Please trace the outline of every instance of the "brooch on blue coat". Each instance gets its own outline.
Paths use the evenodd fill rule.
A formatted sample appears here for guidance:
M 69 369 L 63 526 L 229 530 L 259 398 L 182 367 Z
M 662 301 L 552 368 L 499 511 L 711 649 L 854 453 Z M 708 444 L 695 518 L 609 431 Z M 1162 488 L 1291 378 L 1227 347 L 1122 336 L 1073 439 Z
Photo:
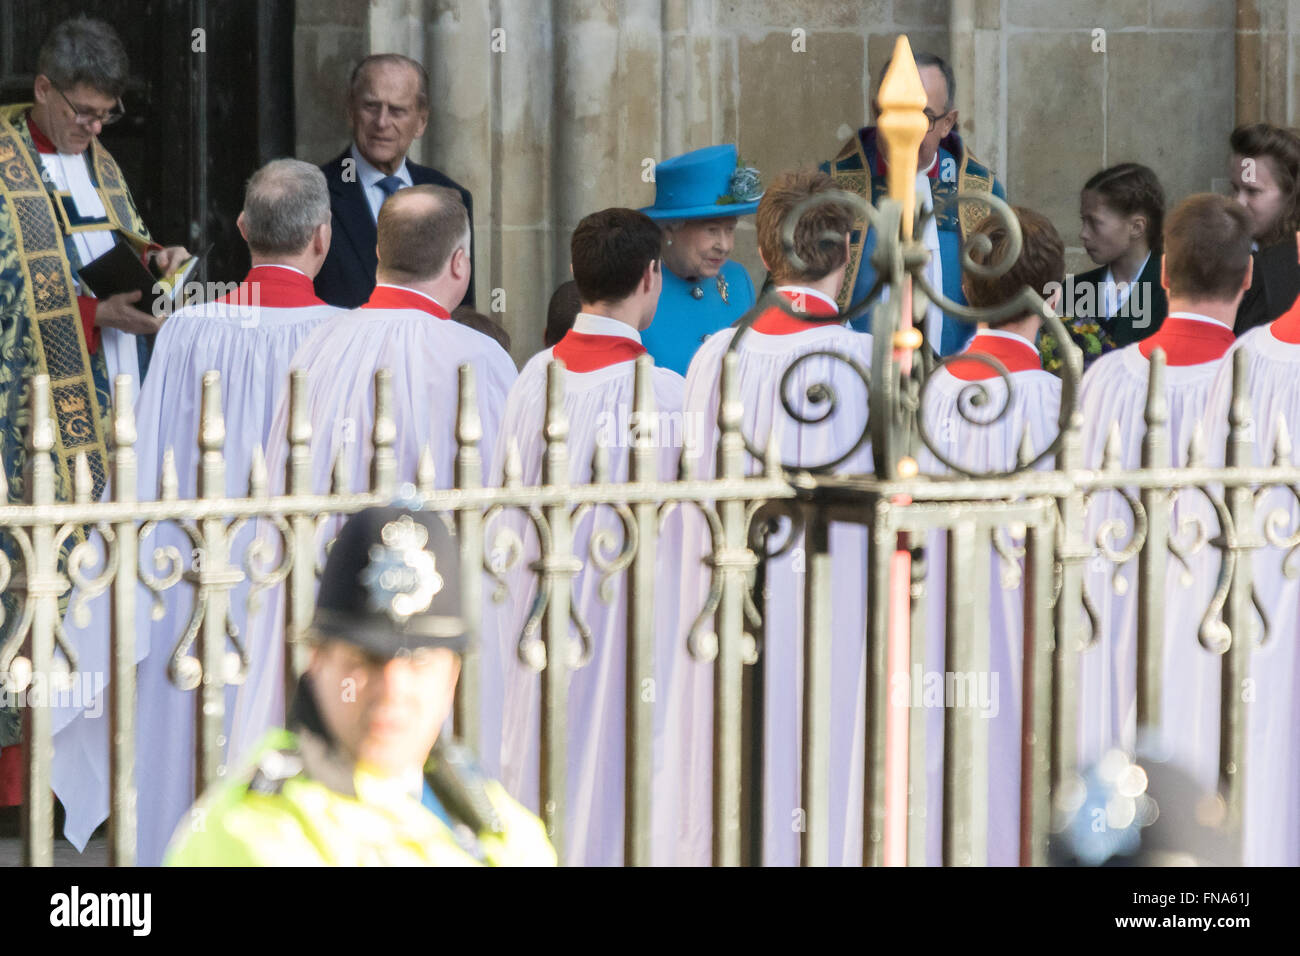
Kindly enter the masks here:
M 728 285 L 723 275 L 720 271 L 717 277 L 717 286 L 721 299 L 724 304 L 729 304 Z

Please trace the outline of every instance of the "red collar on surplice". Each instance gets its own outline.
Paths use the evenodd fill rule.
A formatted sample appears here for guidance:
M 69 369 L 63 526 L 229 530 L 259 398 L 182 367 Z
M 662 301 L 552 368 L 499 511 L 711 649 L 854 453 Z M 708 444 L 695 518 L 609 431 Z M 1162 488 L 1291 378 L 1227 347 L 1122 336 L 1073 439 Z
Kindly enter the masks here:
M 1010 335 L 991 334 L 986 330 L 977 333 L 963 355 L 984 355 L 997 360 L 1011 373 L 1042 368 L 1040 355 L 1031 344 L 1018 336 Z M 955 377 L 964 381 L 983 380 L 999 376 L 993 367 L 981 361 L 955 359 L 945 367 Z
M 386 285 L 377 285 L 367 302 L 362 305 L 362 309 L 419 310 L 444 320 L 450 319 L 450 313 L 440 304 L 427 295 L 402 287 Z
M 326 305 L 315 294 L 311 279 L 296 269 L 273 265 L 259 265 L 253 267 L 236 290 L 216 301 L 221 304 L 242 305 L 253 305 L 269 308 L 299 308 Z
M 790 302 L 797 312 L 806 315 L 807 319 L 796 318 L 779 307 L 771 307 L 759 316 L 750 327 L 753 331 L 770 335 L 781 335 L 792 334 L 840 322 L 836 305 L 817 296 L 789 289 L 778 289 L 778 293 Z
M 32 118 L 29 111 L 26 117 L 28 129 L 34 144 L 38 152 L 42 154 L 56 154 L 58 151 L 55 145 L 37 125 Z
M 1270 327 L 1272 334 L 1280 341 L 1290 344 L 1300 344 L 1300 298 L 1290 308 L 1273 322 Z
M 625 336 L 584 333 L 570 329 L 553 348 L 553 358 L 563 361 L 568 371 L 578 373 L 595 371 L 619 363 L 633 361 L 648 350 L 639 342 Z
M 1217 360 L 1225 354 L 1235 339 L 1233 330 L 1218 322 L 1185 317 L 1171 312 L 1153 335 L 1141 341 L 1138 346 L 1141 354 L 1149 360 L 1153 350 L 1158 347 L 1164 349 L 1167 366 L 1189 366 Z

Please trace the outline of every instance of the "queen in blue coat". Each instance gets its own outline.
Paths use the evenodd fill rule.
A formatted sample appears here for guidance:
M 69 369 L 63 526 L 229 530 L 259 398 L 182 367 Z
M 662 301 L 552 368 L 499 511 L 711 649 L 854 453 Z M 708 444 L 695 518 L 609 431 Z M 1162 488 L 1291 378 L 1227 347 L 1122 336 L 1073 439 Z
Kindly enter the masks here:
M 642 334 L 643 343 L 657 365 L 685 375 L 693 354 L 708 335 L 734 324 L 755 302 L 754 287 L 744 267 L 730 259 L 738 217 L 755 212 L 761 193 L 757 171 L 739 164 L 736 145 L 725 144 L 692 151 L 657 164 L 655 172 L 656 194 L 654 205 L 641 210 L 660 224 L 664 234 L 662 290 L 653 322 Z

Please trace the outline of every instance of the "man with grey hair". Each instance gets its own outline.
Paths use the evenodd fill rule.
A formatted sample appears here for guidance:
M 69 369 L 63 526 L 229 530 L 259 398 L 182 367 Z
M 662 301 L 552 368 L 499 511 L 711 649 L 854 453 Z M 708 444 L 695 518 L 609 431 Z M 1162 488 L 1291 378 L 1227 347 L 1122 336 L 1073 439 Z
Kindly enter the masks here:
M 389 195 L 408 186 L 426 184 L 453 188 L 459 193 L 472 229 L 473 215 L 471 193 L 436 169 L 413 163 L 406 156 L 413 142 L 425 133 L 429 112 L 429 84 L 427 71 L 419 62 L 399 54 L 386 53 L 367 56 L 355 66 L 350 80 L 347 110 L 353 142 L 342 154 L 321 167 L 329 182 L 334 229 L 337 239 L 316 281 L 316 292 L 329 304 L 352 309 L 366 302 L 376 283 L 376 225 L 381 207 Z M 469 246 L 470 278 L 463 304 L 474 307 L 473 244 Z
M 226 495 L 245 496 L 256 456 L 266 445 L 278 396 L 285 391 L 292 356 L 311 333 L 337 311 L 317 299 L 311 285 L 330 247 L 331 231 L 328 193 L 324 175 L 316 166 L 293 159 L 276 159 L 253 173 L 237 225 L 248 244 L 253 264 L 244 282 L 216 301 L 188 305 L 176 311 L 161 329 L 137 406 L 138 499 L 156 499 L 167 469 L 176 475 L 181 497 L 195 496 L 199 459 L 200 404 L 204 377 L 209 370 L 220 372 L 221 410 L 225 425 Z M 152 596 L 142 585 L 137 600 L 137 654 L 136 781 L 138 792 L 138 863 L 159 865 L 167 840 L 194 797 L 195 648 L 180 645 L 196 602 L 193 584 L 184 579 L 161 595 L 163 616 L 151 620 Z M 108 812 L 108 728 L 99 706 L 107 700 L 107 689 L 88 707 L 55 710 L 54 789 L 67 810 L 66 837 L 81 848 Z M 110 608 L 106 595 L 90 603 L 89 623 L 81 628 L 71 612 L 64 626 L 84 669 L 108 674 Z M 164 525 L 142 542 L 142 555 L 170 546 L 187 556 L 193 548 L 180 529 Z M 232 591 L 229 613 L 235 634 L 244 633 L 249 581 Z M 247 564 L 251 528 L 232 541 L 231 562 L 237 567 Z
M 86 454 L 96 497 L 102 492 L 108 468 L 112 381 L 120 373 L 139 379 L 148 358 L 148 336 L 161 325 L 137 291 L 97 299 L 80 279 L 83 267 L 121 243 L 163 275 L 190 258 L 185 249 L 154 244 L 128 190 L 123 173 L 96 137 L 123 115 L 121 96 L 128 79 L 128 60 L 117 34 L 104 22 L 79 17 L 56 25 L 39 52 L 31 102 L 0 106 L 0 338 L 0 448 L 10 501 L 22 501 L 27 460 L 25 426 L 31 381 L 36 374 L 48 373 L 59 413 L 55 418 L 54 455 L 59 500 L 70 500 L 77 455 Z M 13 777 L 19 736 L 15 709 L 0 712 L 0 794 Z M 6 592 L 2 639 L 20 618 L 13 597 Z M 22 560 L 15 545 L 6 540 L 0 545 L 13 560 Z
M 979 162 L 966 148 L 956 130 L 958 119 L 954 73 L 943 57 L 921 51 L 914 58 L 927 99 L 924 113 L 929 127 L 919 146 L 916 186 L 918 208 L 935 208 L 957 193 L 990 193 L 1005 200 L 1005 190 L 990 169 Z M 954 303 L 966 304 L 961 284 L 960 241 L 988 214 L 983 207 L 966 203 L 959 212 L 955 205 L 930 218 L 919 238 L 931 252 L 926 274 L 929 285 Z M 885 143 L 873 125 L 857 130 L 831 162 L 823 165 L 840 187 L 874 204 L 887 194 Z M 864 299 L 877 279 L 870 260 L 875 243 L 875 233 L 860 222 L 852 233 L 848 271 L 838 299 L 841 311 Z M 930 304 L 922 329 L 929 347 L 942 357 L 962 350 L 974 333 L 974 324 L 963 323 Z M 851 323 L 860 331 L 870 331 L 868 316 Z M 882 107 L 873 97 L 873 111 L 878 119 Z M 889 66 L 888 61 L 879 73 L 881 82 Z

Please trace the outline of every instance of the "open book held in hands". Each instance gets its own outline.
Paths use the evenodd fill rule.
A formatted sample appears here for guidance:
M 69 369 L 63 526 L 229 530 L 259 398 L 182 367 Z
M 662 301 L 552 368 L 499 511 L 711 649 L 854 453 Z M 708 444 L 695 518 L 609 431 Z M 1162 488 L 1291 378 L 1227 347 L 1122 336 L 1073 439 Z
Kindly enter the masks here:
M 97 298 L 103 299 L 118 294 L 138 290 L 143 294 L 134 306 L 144 312 L 152 311 L 154 302 L 161 296 L 166 302 L 164 311 L 169 313 L 173 310 L 189 276 L 200 260 L 197 256 L 192 256 L 166 276 L 158 277 L 142 263 L 136 252 L 128 242 L 119 238 L 114 247 L 80 269 L 78 277 Z

